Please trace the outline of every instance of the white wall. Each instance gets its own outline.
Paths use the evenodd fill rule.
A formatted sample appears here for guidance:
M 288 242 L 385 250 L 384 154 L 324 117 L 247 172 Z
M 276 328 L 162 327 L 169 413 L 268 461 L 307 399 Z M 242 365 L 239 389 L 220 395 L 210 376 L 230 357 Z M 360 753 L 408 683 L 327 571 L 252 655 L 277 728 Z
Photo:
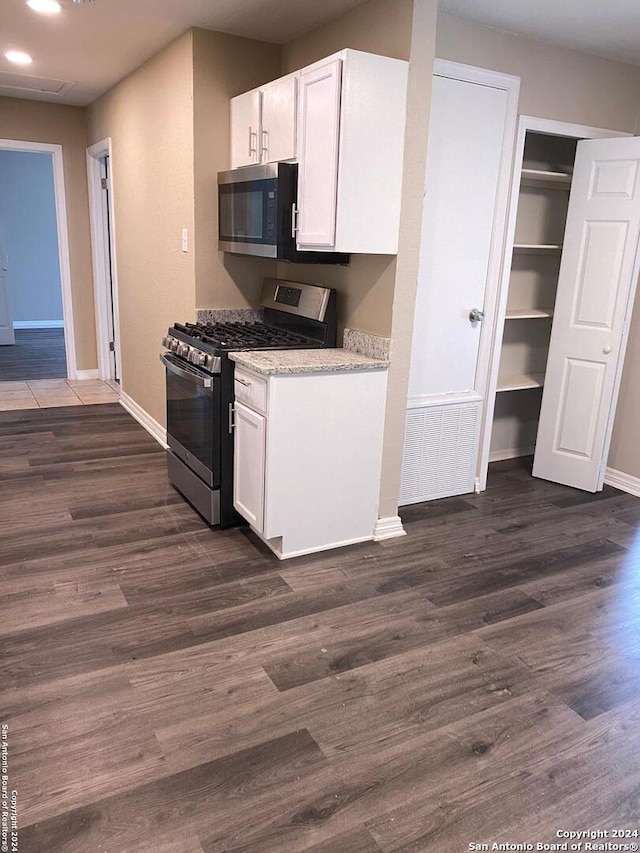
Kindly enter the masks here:
M 52 157 L 48 154 L 0 150 L 0 213 L 5 245 L 9 260 L 8 282 L 14 321 L 63 321 Z

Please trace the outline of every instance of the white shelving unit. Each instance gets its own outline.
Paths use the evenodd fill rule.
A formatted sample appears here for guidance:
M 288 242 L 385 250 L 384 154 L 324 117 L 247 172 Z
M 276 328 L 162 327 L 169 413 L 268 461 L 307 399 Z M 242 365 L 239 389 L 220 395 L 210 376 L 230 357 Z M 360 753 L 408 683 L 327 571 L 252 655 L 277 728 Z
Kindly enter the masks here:
M 506 317 L 507 320 L 515 320 L 536 319 L 551 318 L 553 315 L 553 309 L 520 308 L 507 310 Z
M 544 373 L 533 373 L 529 374 L 518 374 L 499 376 L 497 391 L 503 392 L 541 388 L 544 384 Z
M 507 458 L 532 452 L 535 442 L 545 373 L 568 204 L 577 140 L 530 131 L 526 133 L 520 183 L 510 279 L 501 352 L 491 447 L 491 459 Z

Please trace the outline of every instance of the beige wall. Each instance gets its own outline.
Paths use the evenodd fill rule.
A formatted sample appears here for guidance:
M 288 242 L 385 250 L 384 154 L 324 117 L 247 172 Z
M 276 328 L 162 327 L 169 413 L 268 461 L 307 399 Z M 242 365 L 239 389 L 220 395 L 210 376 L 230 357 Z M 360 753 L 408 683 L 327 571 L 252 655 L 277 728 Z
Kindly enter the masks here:
M 77 367 L 81 370 L 95 369 L 97 365 L 92 271 L 88 204 L 86 157 L 87 138 L 85 109 L 76 107 L 10 98 L 0 98 L 0 138 L 62 145 L 64 166 L 69 242 L 72 297 Z
M 161 340 L 173 320 L 194 318 L 195 309 L 195 271 L 194 252 L 181 252 L 181 229 L 187 227 L 192 238 L 194 231 L 194 195 L 193 87 L 192 37 L 190 32 L 180 37 L 121 82 L 88 109 L 90 144 L 108 137 L 112 138 L 112 161 L 123 390 L 159 422 L 165 423 L 164 372 L 158 358 Z
M 400 487 L 413 328 L 420 250 L 428 136 L 428 129 L 436 30 L 436 0 L 415 0 L 414 4 L 411 49 L 401 217 L 401 230 L 393 305 L 392 336 L 392 360 L 389 375 L 379 516 L 383 518 L 396 515 Z
M 438 15 L 435 56 L 520 76 L 521 84 L 518 112 L 522 114 L 634 133 L 640 102 L 640 68 L 571 50 L 443 15 Z
M 205 30 L 197 29 L 193 31 L 194 99 L 195 247 L 196 305 L 201 308 L 218 307 L 231 308 L 257 304 L 264 275 L 275 275 L 276 262 L 219 253 L 217 246 L 218 220 L 217 195 L 217 173 L 230 168 L 230 98 L 282 76 L 282 46 Z
M 443 58 L 514 74 L 521 77 L 519 113 L 635 133 L 640 133 L 640 68 L 596 57 L 444 16 L 438 16 L 436 55 Z M 608 463 L 610 467 L 635 477 L 640 477 L 640 448 L 638 442 L 640 431 L 640 297 L 636 302 L 629 337 L 629 343 L 618 404 L 615 417 L 612 443 Z
M 345 48 L 350 48 L 406 60 L 410 56 L 413 1 L 409 0 L 370 0 L 342 16 L 284 46 L 283 57 L 283 72 L 289 73 Z M 340 334 L 345 326 L 384 336 L 390 336 L 394 288 L 396 277 L 396 258 L 392 256 L 354 255 L 349 267 L 278 263 L 278 277 L 312 283 L 318 283 L 333 287 L 338 291 Z

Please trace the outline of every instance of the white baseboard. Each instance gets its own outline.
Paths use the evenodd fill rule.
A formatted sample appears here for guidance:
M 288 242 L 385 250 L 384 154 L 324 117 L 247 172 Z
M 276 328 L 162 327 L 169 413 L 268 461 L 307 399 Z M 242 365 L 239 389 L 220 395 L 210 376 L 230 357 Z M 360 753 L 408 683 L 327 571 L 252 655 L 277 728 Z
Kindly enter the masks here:
M 64 328 L 64 320 L 33 320 L 21 321 L 13 320 L 13 327 L 15 330 L 30 329 L 43 329 Z
M 99 373 L 97 369 L 91 369 L 89 370 L 76 370 L 75 374 L 75 380 L 82 380 L 86 381 L 99 379 Z
M 406 535 L 401 519 L 398 515 L 393 517 L 379 518 L 374 526 L 373 541 L 377 542 Z
M 490 463 L 493 462 L 509 460 L 521 457 L 534 455 L 535 451 L 535 446 L 529 446 L 531 447 L 517 448 L 513 448 L 502 450 L 491 451 L 489 458 Z
M 143 426 L 155 440 L 162 445 L 165 450 L 168 446 L 166 440 L 166 430 L 130 396 L 123 391 L 120 391 L 120 404 L 129 414 Z
M 609 485 L 635 496 L 640 497 L 640 479 L 611 468 L 607 468 L 605 474 L 604 482 Z

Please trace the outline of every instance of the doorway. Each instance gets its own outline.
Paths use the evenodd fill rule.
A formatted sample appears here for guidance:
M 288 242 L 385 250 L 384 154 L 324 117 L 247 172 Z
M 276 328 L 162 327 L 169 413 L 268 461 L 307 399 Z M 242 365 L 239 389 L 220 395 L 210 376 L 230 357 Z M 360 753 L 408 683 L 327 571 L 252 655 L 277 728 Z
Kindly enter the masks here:
M 120 384 L 121 370 L 117 275 L 112 166 L 111 139 L 105 139 L 87 149 L 87 159 L 94 286 L 99 378 L 104 381 Z
M 0 375 L 0 381 L 76 379 L 76 369 L 63 165 L 61 146 L 12 140 L 0 140 Z

